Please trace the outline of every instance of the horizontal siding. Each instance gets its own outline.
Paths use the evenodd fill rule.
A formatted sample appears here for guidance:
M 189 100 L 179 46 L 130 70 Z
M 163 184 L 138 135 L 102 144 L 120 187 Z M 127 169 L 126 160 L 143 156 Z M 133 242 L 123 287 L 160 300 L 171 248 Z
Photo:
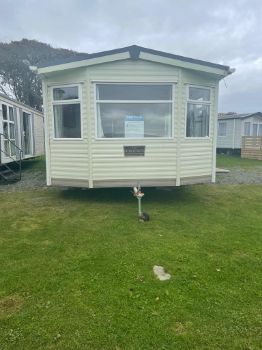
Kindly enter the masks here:
M 49 86 L 48 91 L 48 114 L 49 136 L 48 138 L 50 146 L 50 172 L 51 178 L 78 179 L 88 180 L 89 176 L 89 146 L 87 136 L 87 117 L 88 113 L 87 96 L 87 92 L 86 83 L 81 84 L 82 92 L 82 103 L 81 107 L 82 117 L 82 128 L 83 140 L 53 140 L 52 102 L 51 89 Z M 51 85 L 58 83 L 75 83 L 80 82 L 80 79 L 84 80 L 85 76 L 83 70 L 81 70 L 74 73 L 70 72 L 66 74 L 59 74 L 53 78 L 53 80 L 48 82 Z
M 178 78 L 178 68 L 166 65 L 144 61 L 134 61 L 128 60 L 126 61 L 120 61 L 111 63 L 107 63 L 100 65 L 92 66 L 88 68 L 88 74 L 91 80 L 109 80 L 116 81 L 120 80 L 128 82 L 129 81 L 161 81 L 165 80 L 172 81 L 176 81 Z
M 35 149 L 35 155 L 39 156 L 44 154 L 44 123 L 43 118 L 36 114 L 34 114 L 34 124 L 33 122 L 34 127 L 34 131 Z
M 204 175 L 212 175 L 212 140 L 187 140 L 181 143 L 180 166 L 180 177 L 190 177 Z
M 226 122 L 226 136 L 217 136 L 217 148 L 233 148 L 233 131 L 234 121 L 232 120 L 224 120 L 226 121 L 221 120 L 219 121 L 218 122 L 218 126 L 219 124 L 219 122 Z M 218 127 L 219 130 L 219 126 Z
M 235 131 L 234 144 L 234 148 L 239 149 L 241 148 L 242 128 L 241 120 L 235 120 Z
M 163 141 L 156 144 L 153 144 L 148 141 L 146 142 L 129 142 L 128 145 L 134 144 L 145 145 L 145 156 L 137 157 L 124 157 L 123 143 L 119 143 L 117 144 L 113 142 L 97 142 L 92 148 L 92 164 L 93 180 L 111 179 L 126 179 L 133 178 L 131 179 L 146 178 L 150 179 L 153 178 L 174 178 L 176 175 L 176 146 L 175 142 Z
M 55 178 L 64 178 L 71 179 L 69 178 L 82 179 L 88 179 L 88 148 L 84 146 L 81 141 L 71 142 L 61 141 L 51 143 L 51 176 Z

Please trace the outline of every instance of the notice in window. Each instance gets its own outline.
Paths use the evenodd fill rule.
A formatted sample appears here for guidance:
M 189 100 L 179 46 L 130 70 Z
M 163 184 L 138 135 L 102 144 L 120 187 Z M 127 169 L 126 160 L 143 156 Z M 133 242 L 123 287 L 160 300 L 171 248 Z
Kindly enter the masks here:
M 143 138 L 144 136 L 144 117 L 142 116 L 130 116 L 130 115 L 125 117 L 125 138 Z

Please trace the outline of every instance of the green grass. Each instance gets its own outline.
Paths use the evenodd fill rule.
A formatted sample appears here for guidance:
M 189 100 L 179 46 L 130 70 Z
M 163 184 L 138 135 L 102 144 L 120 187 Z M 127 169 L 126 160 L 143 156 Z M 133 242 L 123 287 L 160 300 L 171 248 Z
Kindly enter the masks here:
M 256 167 L 261 167 L 262 169 L 262 161 L 258 160 L 247 159 L 243 159 L 239 156 L 235 155 L 226 155 L 221 154 L 217 155 L 217 167 L 231 169 L 236 167 L 240 167 L 244 169 L 248 169 Z
M 232 186 L 201 185 L 183 188 L 176 188 L 172 191 L 146 190 L 144 209 L 151 214 L 151 222 L 139 223 L 136 217 L 137 206 L 128 189 L 108 190 L 72 191 L 48 190 L 14 193 L 1 193 L 0 214 L 1 271 L 0 278 L 0 350 L 13 349 L 100 349 L 261 349 L 262 340 L 261 335 L 262 320 L 261 309 L 262 273 L 261 265 L 262 243 L 261 197 L 262 187 L 258 185 Z M 151 270 L 155 264 L 163 265 L 172 276 L 171 281 L 161 282 L 155 279 Z

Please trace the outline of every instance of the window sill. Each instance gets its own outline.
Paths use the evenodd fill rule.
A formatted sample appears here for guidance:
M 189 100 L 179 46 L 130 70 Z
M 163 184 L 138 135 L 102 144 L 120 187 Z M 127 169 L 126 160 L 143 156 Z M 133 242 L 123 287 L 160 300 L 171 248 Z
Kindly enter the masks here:
M 207 140 L 212 140 L 212 138 L 210 137 L 184 137 L 185 140 L 204 140 L 202 141 Z
M 83 141 L 83 138 L 52 138 L 52 141 Z
M 176 139 L 173 137 L 167 137 L 163 138 L 153 137 L 150 137 L 146 138 L 95 138 L 95 141 L 120 141 L 124 142 L 133 141 L 140 142 L 144 142 L 148 140 L 155 141 L 170 141 Z

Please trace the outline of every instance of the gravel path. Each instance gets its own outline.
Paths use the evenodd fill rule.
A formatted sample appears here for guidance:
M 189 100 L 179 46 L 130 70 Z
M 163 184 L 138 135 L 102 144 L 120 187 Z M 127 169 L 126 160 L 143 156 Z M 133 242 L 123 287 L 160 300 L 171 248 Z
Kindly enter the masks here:
M 262 182 L 262 164 L 261 167 L 250 168 L 246 169 L 240 168 L 241 167 L 232 168 L 229 173 L 222 174 L 218 174 L 217 176 L 216 183 L 221 184 L 261 184 Z
M 47 186 L 46 187 L 45 176 L 45 169 L 36 169 L 28 168 L 22 171 L 22 180 L 11 184 L 7 184 L 3 181 L 0 181 L 0 192 L 6 192 L 23 191 L 35 189 L 42 190 L 46 190 L 52 188 Z M 254 167 L 245 169 L 240 167 L 232 168 L 229 173 L 217 174 L 217 184 L 262 184 L 262 164 L 261 167 Z
M 27 170 L 22 171 L 22 177 L 21 181 L 18 181 L 13 183 L 7 184 L 6 182 L 2 181 L 0 183 L 0 192 L 6 192 L 23 191 L 35 189 L 46 189 L 50 188 L 46 186 L 45 173 L 45 171 L 43 170 L 25 169 Z

